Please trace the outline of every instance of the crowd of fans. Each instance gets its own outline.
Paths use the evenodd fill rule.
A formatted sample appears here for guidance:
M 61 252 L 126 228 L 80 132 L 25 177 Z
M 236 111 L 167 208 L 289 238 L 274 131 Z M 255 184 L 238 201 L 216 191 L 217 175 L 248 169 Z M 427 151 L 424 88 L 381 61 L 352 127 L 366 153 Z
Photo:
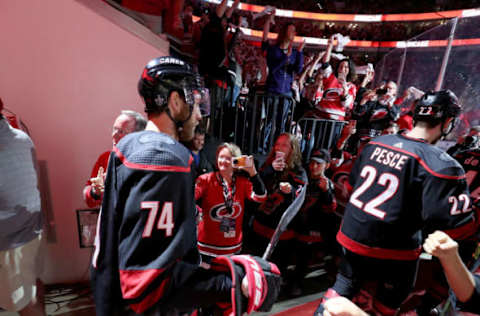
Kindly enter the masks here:
M 340 0 L 336 1 L 314 0 L 292 0 L 279 2 L 271 0 L 247 0 L 243 2 L 259 5 L 267 5 L 276 6 L 282 9 L 328 13 L 342 13 L 365 14 L 408 13 L 418 13 L 473 8 L 479 5 L 478 0 L 447 1 L 443 0 L 431 1 L 427 0 L 415 1 L 411 0 L 401 2 L 389 0 L 376 1 L 372 0 L 367 1 L 361 0 Z
M 355 60 L 341 54 L 341 33 L 361 37 L 385 26 L 369 24 L 368 29 L 356 30 L 348 26 L 324 25 L 328 31 L 315 29 L 318 25 L 296 23 L 276 17 L 271 11 L 253 24 L 262 22 L 263 36 L 261 47 L 247 43 L 238 27 L 250 21 L 234 14 L 238 0 L 229 8 L 225 0 L 217 6 L 202 10 L 200 21 L 191 24 L 191 15 L 195 10 L 188 4 L 184 14 L 184 30 L 197 45 L 198 69 L 210 91 L 212 109 L 210 116 L 196 132 L 193 140 L 187 145 L 193 157 L 197 175 L 195 197 L 198 208 L 198 248 L 207 267 L 216 256 L 243 253 L 262 255 L 282 215 L 295 199 L 303 186 L 307 186 L 305 201 L 297 215 L 282 234 L 272 258 L 279 267 L 285 281 L 281 289 L 288 295 L 302 294 L 302 281 L 313 263 L 322 261 L 331 282 L 337 270 L 341 246 L 334 240 L 345 208 L 352 190 L 347 180 L 355 161 L 369 141 L 376 136 L 409 131 L 413 128 L 414 100 L 420 99 L 424 92 L 412 86 L 401 93 L 394 81 L 386 81 L 373 85 L 374 74 L 373 65 L 356 67 Z M 239 110 L 244 111 L 251 106 L 251 97 L 258 92 L 258 86 L 263 86 L 259 112 L 261 119 L 260 130 L 248 131 L 256 134 L 258 145 L 254 152 L 265 155 L 266 159 L 259 168 L 253 156 L 242 155 L 241 149 L 232 142 L 236 132 L 234 125 Z M 293 40 L 299 32 L 320 32 L 329 39 L 326 51 L 304 52 L 304 43 L 295 44 Z M 440 257 L 437 243 L 446 243 L 455 248 L 441 233 L 436 233 L 427 242 L 425 250 Z M 457 148 L 470 149 L 471 143 L 480 146 L 476 127 L 460 140 Z M 216 140 L 227 141 L 214 148 L 214 158 L 203 147 L 204 143 Z M 320 143 L 313 138 L 330 135 L 335 142 Z M 266 35 L 273 30 L 278 34 L 277 40 L 270 41 Z M 311 125 L 300 123 L 311 120 L 322 126 L 321 130 Z M 407 29 L 401 29 L 398 34 L 403 39 L 407 34 Z M 321 124 L 328 121 L 336 123 L 329 127 Z M 382 32 L 391 33 L 391 28 L 383 28 Z M 355 306 L 344 301 L 346 307 Z M 329 303 L 324 306 L 329 312 Z
M 268 311 L 277 298 L 277 292 L 257 303 L 258 297 L 279 287 L 288 297 L 301 294 L 305 275 L 320 262 L 327 272 L 330 287 L 315 315 L 367 315 L 346 297 L 353 298 L 371 313 L 397 314 L 403 306 L 429 312 L 445 299 L 454 300 L 447 289 L 451 287 L 462 309 L 479 312 L 480 278 L 473 273 L 478 272 L 478 225 L 480 182 L 477 178 L 480 152 L 480 126 L 461 126 L 466 132 L 447 153 L 431 145 L 450 134 L 462 109 L 455 94 L 448 90 L 424 92 L 412 86 L 400 93 L 394 81 L 379 82 L 375 87 L 373 65 L 356 67 L 354 60 L 341 54 L 342 33 L 356 34 L 350 29 L 331 30 L 326 51 L 304 53 L 305 42 L 296 45 L 294 38 L 301 25 L 276 18 L 272 10 L 262 20 L 263 35 L 261 47 L 246 44 L 238 25 L 249 22 L 233 14 L 240 1 L 235 0 L 230 8 L 225 0 L 203 13 L 199 22 L 191 24 L 192 6 L 184 9 L 183 29 L 197 43 L 199 75 L 181 60 L 171 57 L 156 58 L 146 65 L 139 83 L 139 92 L 145 102 L 148 121 L 136 111 L 121 111 L 112 128 L 113 149 L 100 155 L 83 190 L 84 199 L 89 207 L 102 207 L 99 229 L 106 251 L 97 247 L 92 272 L 97 314 L 106 315 L 129 308 L 137 312 L 191 310 L 200 306 L 199 315 L 211 315 L 248 300 L 248 311 Z M 0 221 L 6 230 L 0 240 L 3 245 L 0 254 L 7 264 L 1 266 L 0 274 L 6 285 L 1 297 L 0 306 L 24 315 L 44 315 L 38 263 L 42 241 L 40 207 L 33 142 L 26 134 L 13 127 L 2 114 L 3 104 L 0 99 L 0 144 L 9 150 L 0 150 L 2 173 L 1 205 L 8 215 Z M 258 137 L 254 152 L 265 158 L 262 164 L 235 144 L 238 112 L 252 107 L 251 99 L 263 85 L 258 109 L 261 125 L 248 131 Z M 280 235 L 271 259 L 278 267 L 284 279 L 282 285 L 276 267 L 257 257 L 243 257 L 243 268 L 233 262 L 219 265 L 241 253 L 261 256 L 269 244 L 282 217 L 302 197 L 298 211 Z M 407 300 L 421 268 L 418 262 L 422 246 L 426 253 L 439 259 L 431 278 L 423 279 L 422 303 Z M 155 199 L 167 194 L 158 223 L 154 225 L 160 202 Z M 270 41 L 267 36 L 275 24 L 278 39 Z M 375 189 L 370 199 L 359 200 L 371 187 Z M 429 292 L 434 287 L 444 289 L 444 296 Z M 226 299 L 230 307 L 212 306 Z M 20 186 L 27 188 L 20 195 L 13 191 Z M 377 207 L 388 202 L 391 208 L 382 210 Z M 195 191 L 190 189 L 193 174 L 195 178 Z M 464 262 L 473 265 L 473 272 L 468 271 Z M 334 140 L 319 143 L 318 138 Z M 268 272 L 272 283 L 266 285 Z M 207 141 L 211 152 L 203 147 Z
M 415 22 L 391 22 L 361 23 L 312 21 L 279 17 L 275 17 L 275 23 L 271 23 L 269 31 L 279 34 L 284 26 L 291 23 L 295 26 L 296 35 L 306 36 L 329 39 L 336 34 L 348 35 L 351 40 L 391 41 L 408 39 L 418 35 L 444 22 L 443 20 Z M 244 73 L 240 74 L 239 69 L 234 70 L 236 74 L 237 85 L 235 96 L 238 96 L 242 84 L 249 87 L 256 83 L 264 84 L 267 78 L 267 67 L 266 60 L 259 44 L 246 39 L 238 27 L 242 26 L 262 30 L 266 20 L 266 16 L 254 19 L 252 12 L 236 10 L 224 22 L 228 27 L 226 33 L 231 39 L 235 33 L 235 45 L 230 47 L 232 56 L 236 61 L 236 67 L 240 66 Z M 193 50 L 186 46 L 181 47 L 187 52 L 199 57 L 203 27 L 208 24 L 212 12 L 217 8 L 211 4 L 203 3 L 198 8 L 187 3 L 184 14 L 184 33 L 187 43 L 192 42 Z M 376 51 L 372 52 L 357 51 L 350 53 L 349 58 L 357 65 L 375 64 L 384 56 L 385 52 Z M 318 53 L 318 49 L 306 46 L 304 53 L 305 59 L 313 58 Z M 191 12 L 200 16 L 200 20 L 193 24 Z M 419 67 L 424 67 L 425 63 L 417 63 Z
M 259 170 L 260 178 L 266 187 L 267 199 L 254 201 L 257 205 L 245 202 L 242 252 L 260 254 L 264 250 L 282 214 L 292 202 L 299 187 L 308 182 L 307 198 L 302 210 L 282 235 L 273 259 L 287 279 L 283 289 L 291 295 L 298 295 L 302 289 L 301 281 L 312 261 L 319 260 L 313 254 L 338 255 L 339 248 L 334 246 L 334 236 L 339 227 L 339 217 L 349 197 L 346 179 L 357 156 L 368 141 L 377 136 L 411 130 L 413 126 L 413 101 L 420 98 L 424 92 L 414 87 L 410 87 L 401 93 L 394 81 L 380 82 L 377 86 L 373 86 L 374 71 L 372 66 L 360 67 L 357 74 L 354 60 L 335 51 L 338 47 L 339 39 L 336 35 L 328 36 L 328 45 L 325 52 L 304 52 L 304 44 L 293 44 L 293 36 L 301 32 L 315 32 L 312 23 L 305 23 L 310 30 L 302 29 L 302 23 L 296 23 L 269 15 L 254 22 L 255 28 L 263 29 L 258 23 L 262 22 L 264 35 L 261 48 L 246 42 L 236 26 L 250 21 L 236 17 L 234 22 L 224 24 L 225 40 L 223 55 L 229 62 L 228 69 L 232 69 L 232 62 L 241 68 L 235 74 L 242 77 L 240 82 L 220 76 L 212 77 L 212 68 L 206 75 L 207 81 L 212 80 L 213 95 L 233 96 L 227 91 L 238 85 L 253 90 L 263 84 L 264 93 L 261 105 L 262 121 L 258 151 L 268 156 Z M 317 130 L 297 124 L 297 131 L 293 128 L 295 121 L 304 119 L 343 121 L 344 128 L 329 131 L 337 142 L 326 148 L 315 148 L 307 155 L 300 152 Z M 394 25 L 387 27 L 382 24 L 370 24 L 367 30 L 351 30 L 347 25 L 331 30 L 331 34 L 342 33 L 361 37 L 378 29 L 392 36 Z M 240 106 L 240 101 L 234 98 L 222 106 L 215 104 L 217 111 L 227 113 L 232 104 Z M 400 40 L 410 36 L 406 27 L 397 31 Z M 269 42 L 266 35 L 270 30 L 279 34 L 277 40 Z M 331 270 L 335 271 L 335 259 L 324 264 Z M 206 48 L 202 43 L 203 33 L 199 41 L 199 52 Z M 230 150 L 230 159 L 235 159 L 234 151 Z M 295 266 L 293 273 L 286 268 L 291 265 Z M 221 170 L 217 154 L 216 167 Z M 223 128 L 223 136 L 231 134 Z M 225 67 L 225 63 L 216 68 Z
M 272 26 L 272 32 L 277 32 L 282 25 L 291 21 L 294 21 L 299 36 L 304 36 L 318 38 L 328 38 L 335 33 L 349 34 L 350 38 L 356 40 L 387 41 L 398 41 L 408 39 L 416 36 L 444 22 L 444 20 L 437 20 L 414 22 L 415 21 L 405 22 L 371 22 L 367 23 L 355 22 L 334 22 L 276 17 L 277 25 Z M 240 25 L 258 30 L 262 29 L 264 21 L 262 17 L 257 18 L 259 14 L 248 11 L 238 11 L 235 15 L 242 20 Z M 211 4 L 203 3 L 199 7 L 187 6 L 187 12 L 192 12 L 199 17 L 205 8 L 215 8 Z

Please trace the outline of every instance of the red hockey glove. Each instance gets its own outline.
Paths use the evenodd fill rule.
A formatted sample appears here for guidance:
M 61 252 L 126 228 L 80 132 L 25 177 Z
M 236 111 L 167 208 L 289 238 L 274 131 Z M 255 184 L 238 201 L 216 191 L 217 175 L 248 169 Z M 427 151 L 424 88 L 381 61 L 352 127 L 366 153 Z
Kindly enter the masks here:
M 217 266 L 221 266 L 226 267 L 231 273 L 232 281 L 231 306 L 227 310 L 227 315 L 241 316 L 244 313 L 250 313 L 253 311 L 269 311 L 275 302 L 279 294 L 280 290 L 281 279 L 280 272 L 276 265 L 261 258 L 247 255 L 238 255 L 230 257 L 224 256 L 216 257 L 211 263 L 212 267 Z M 242 293 L 241 284 L 244 277 L 248 279 L 248 299 Z

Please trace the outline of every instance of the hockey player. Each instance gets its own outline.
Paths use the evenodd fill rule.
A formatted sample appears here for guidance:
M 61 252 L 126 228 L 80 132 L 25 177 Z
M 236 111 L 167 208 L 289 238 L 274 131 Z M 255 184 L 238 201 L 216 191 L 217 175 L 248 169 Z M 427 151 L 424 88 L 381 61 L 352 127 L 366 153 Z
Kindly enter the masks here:
M 461 109 L 456 96 L 449 90 L 434 92 L 428 92 L 417 102 L 414 115 L 414 129 L 406 134 L 387 135 L 378 137 L 367 144 L 356 161 L 350 176 L 353 192 L 346 207 L 343 223 L 337 235 L 337 239 L 343 248 L 344 258 L 335 284 L 325 295 L 326 299 L 339 295 L 351 298 L 362 288 L 368 284 L 375 298 L 375 307 L 384 315 L 393 315 L 412 289 L 416 273 L 417 262 L 421 251 L 422 238 L 435 230 L 443 230 L 456 240 L 470 236 L 476 228 L 464 171 L 458 163 L 442 150 L 432 145 L 452 130 Z M 322 308 L 321 304 L 315 314 L 321 313 Z
M 211 265 L 219 271 L 201 269 L 197 248 L 192 159 L 188 150 L 178 141 L 187 141 L 192 139 L 195 127 L 201 119 L 201 108 L 208 114 L 208 97 L 199 77 L 181 60 L 170 57 L 161 57 L 151 61 L 146 65 L 138 85 L 139 92 L 144 101 L 148 119 L 146 131 L 127 135 L 114 147 L 109 161 L 103 201 L 97 229 L 96 245 L 92 265 L 92 277 L 97 316 L 138 314 L 173 315 L 191 311 L 195 308 L 226 302 L 236 315 L 255 310 L 269 310 L 277 296 L 280 279 L 277 267 L 261 259 L 248 256 L 218 257 Z

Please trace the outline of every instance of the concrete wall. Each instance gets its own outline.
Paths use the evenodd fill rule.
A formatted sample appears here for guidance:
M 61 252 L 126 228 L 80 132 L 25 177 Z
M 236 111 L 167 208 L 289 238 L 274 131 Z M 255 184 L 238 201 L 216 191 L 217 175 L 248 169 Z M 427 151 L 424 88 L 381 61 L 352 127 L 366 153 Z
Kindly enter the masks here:
M 46 253 L 46 266 L 44 280 L 48 283 L 77 281 L 86 277 L 92 249 L 79 249 L 75 209 L 87 208 L 82 198 L 82 189 L 99 154 L 111 148 L 111 127 L 115 118 L 122 109 L 132 109 L 143 113 L 143 106 L 135 88 L 143 67 L 151 58 L 168 54 L 168 43 L 152 33 L 141 25 L 99 0 L 20 0 L 10 1 L 0 1 L 0 95 L 6 107 L 17 114 L 28 127 L 37 149 L 37 155 L 43 167 L 43 178 L 49 224 L 52 229 Z

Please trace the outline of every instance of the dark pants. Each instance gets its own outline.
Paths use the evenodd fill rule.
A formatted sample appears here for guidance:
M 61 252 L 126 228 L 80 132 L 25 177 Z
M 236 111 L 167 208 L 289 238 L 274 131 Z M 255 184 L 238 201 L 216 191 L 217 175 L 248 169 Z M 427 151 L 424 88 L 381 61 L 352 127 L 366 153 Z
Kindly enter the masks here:
M 296 240 L 293 246 L 292 252 L 293 252 L 295 259 L 295 269 L 293 275 L 293 281 L 301 288 L 305 277 L 309 272 L 309 264 L 313 264 L 324 263 L 323 269 L 326 271 L 329 282 L 333 282 L 338 269 L 336 263 L 339 253 L 338 244 L 334 241 L 330 241 L 310 243 L 305 243 L 305 242 Z
M 301 149 L 304 161 L 309 161 L 311 155 L 315 150 L 320 148 L 330 150 L 335 147 L 336 143 L 341 135 L 342 130 L 345 124 L 345 121 L 306 118 L 299 121 L 299 125 L 302 132 Z
M 231 276 L 229 272 L 221 272 L 205 269 L 192 264 L 193 272 L 187 277 L 180 275 L 174 275 L 179 273 L 173 272 L 171 278 L 183 284 L 180 286 L 172 282 L 170 291 L 150 308 L 140 315 L 146 316 L 179 316 L 188 315 L 194 310 L 200 308 L 209 308 L 220 302 L 231 302 L 231 289 L 232 287 Z M 119 299 L 114 305 L 114 311 L 108 314 L 114 316 L 126 315 L 128 316 L 139 315 L 135 313 L 127 306 L 123 300 Z M 91 286 L 95 287 L 94 282 Z
M 294 100 L 288 96 L 273 94 L 266 94 L 262 101 L 262 105 L 265 110 L 265 114 L 263 130 L 263 143 L 259 149 L 261 153 L 268 153 L 268 152 L 279 135 L 284 132 L 290 132 L 290 128 L 294 107 Z
M 350 299 L 354 297 L 360 289 L 365 289 L 369 291 L 372 296 L 384 305 L 392 309 L 397 309 L 407 297 L 413 288 L 416 276 L 417 266 L 417 261 L 408 261 L 384 260 L 360 256 L 349 251 L 343 248 L 343 259 L 339 269 L 339 273 L 333 288 L 337 293 Z

